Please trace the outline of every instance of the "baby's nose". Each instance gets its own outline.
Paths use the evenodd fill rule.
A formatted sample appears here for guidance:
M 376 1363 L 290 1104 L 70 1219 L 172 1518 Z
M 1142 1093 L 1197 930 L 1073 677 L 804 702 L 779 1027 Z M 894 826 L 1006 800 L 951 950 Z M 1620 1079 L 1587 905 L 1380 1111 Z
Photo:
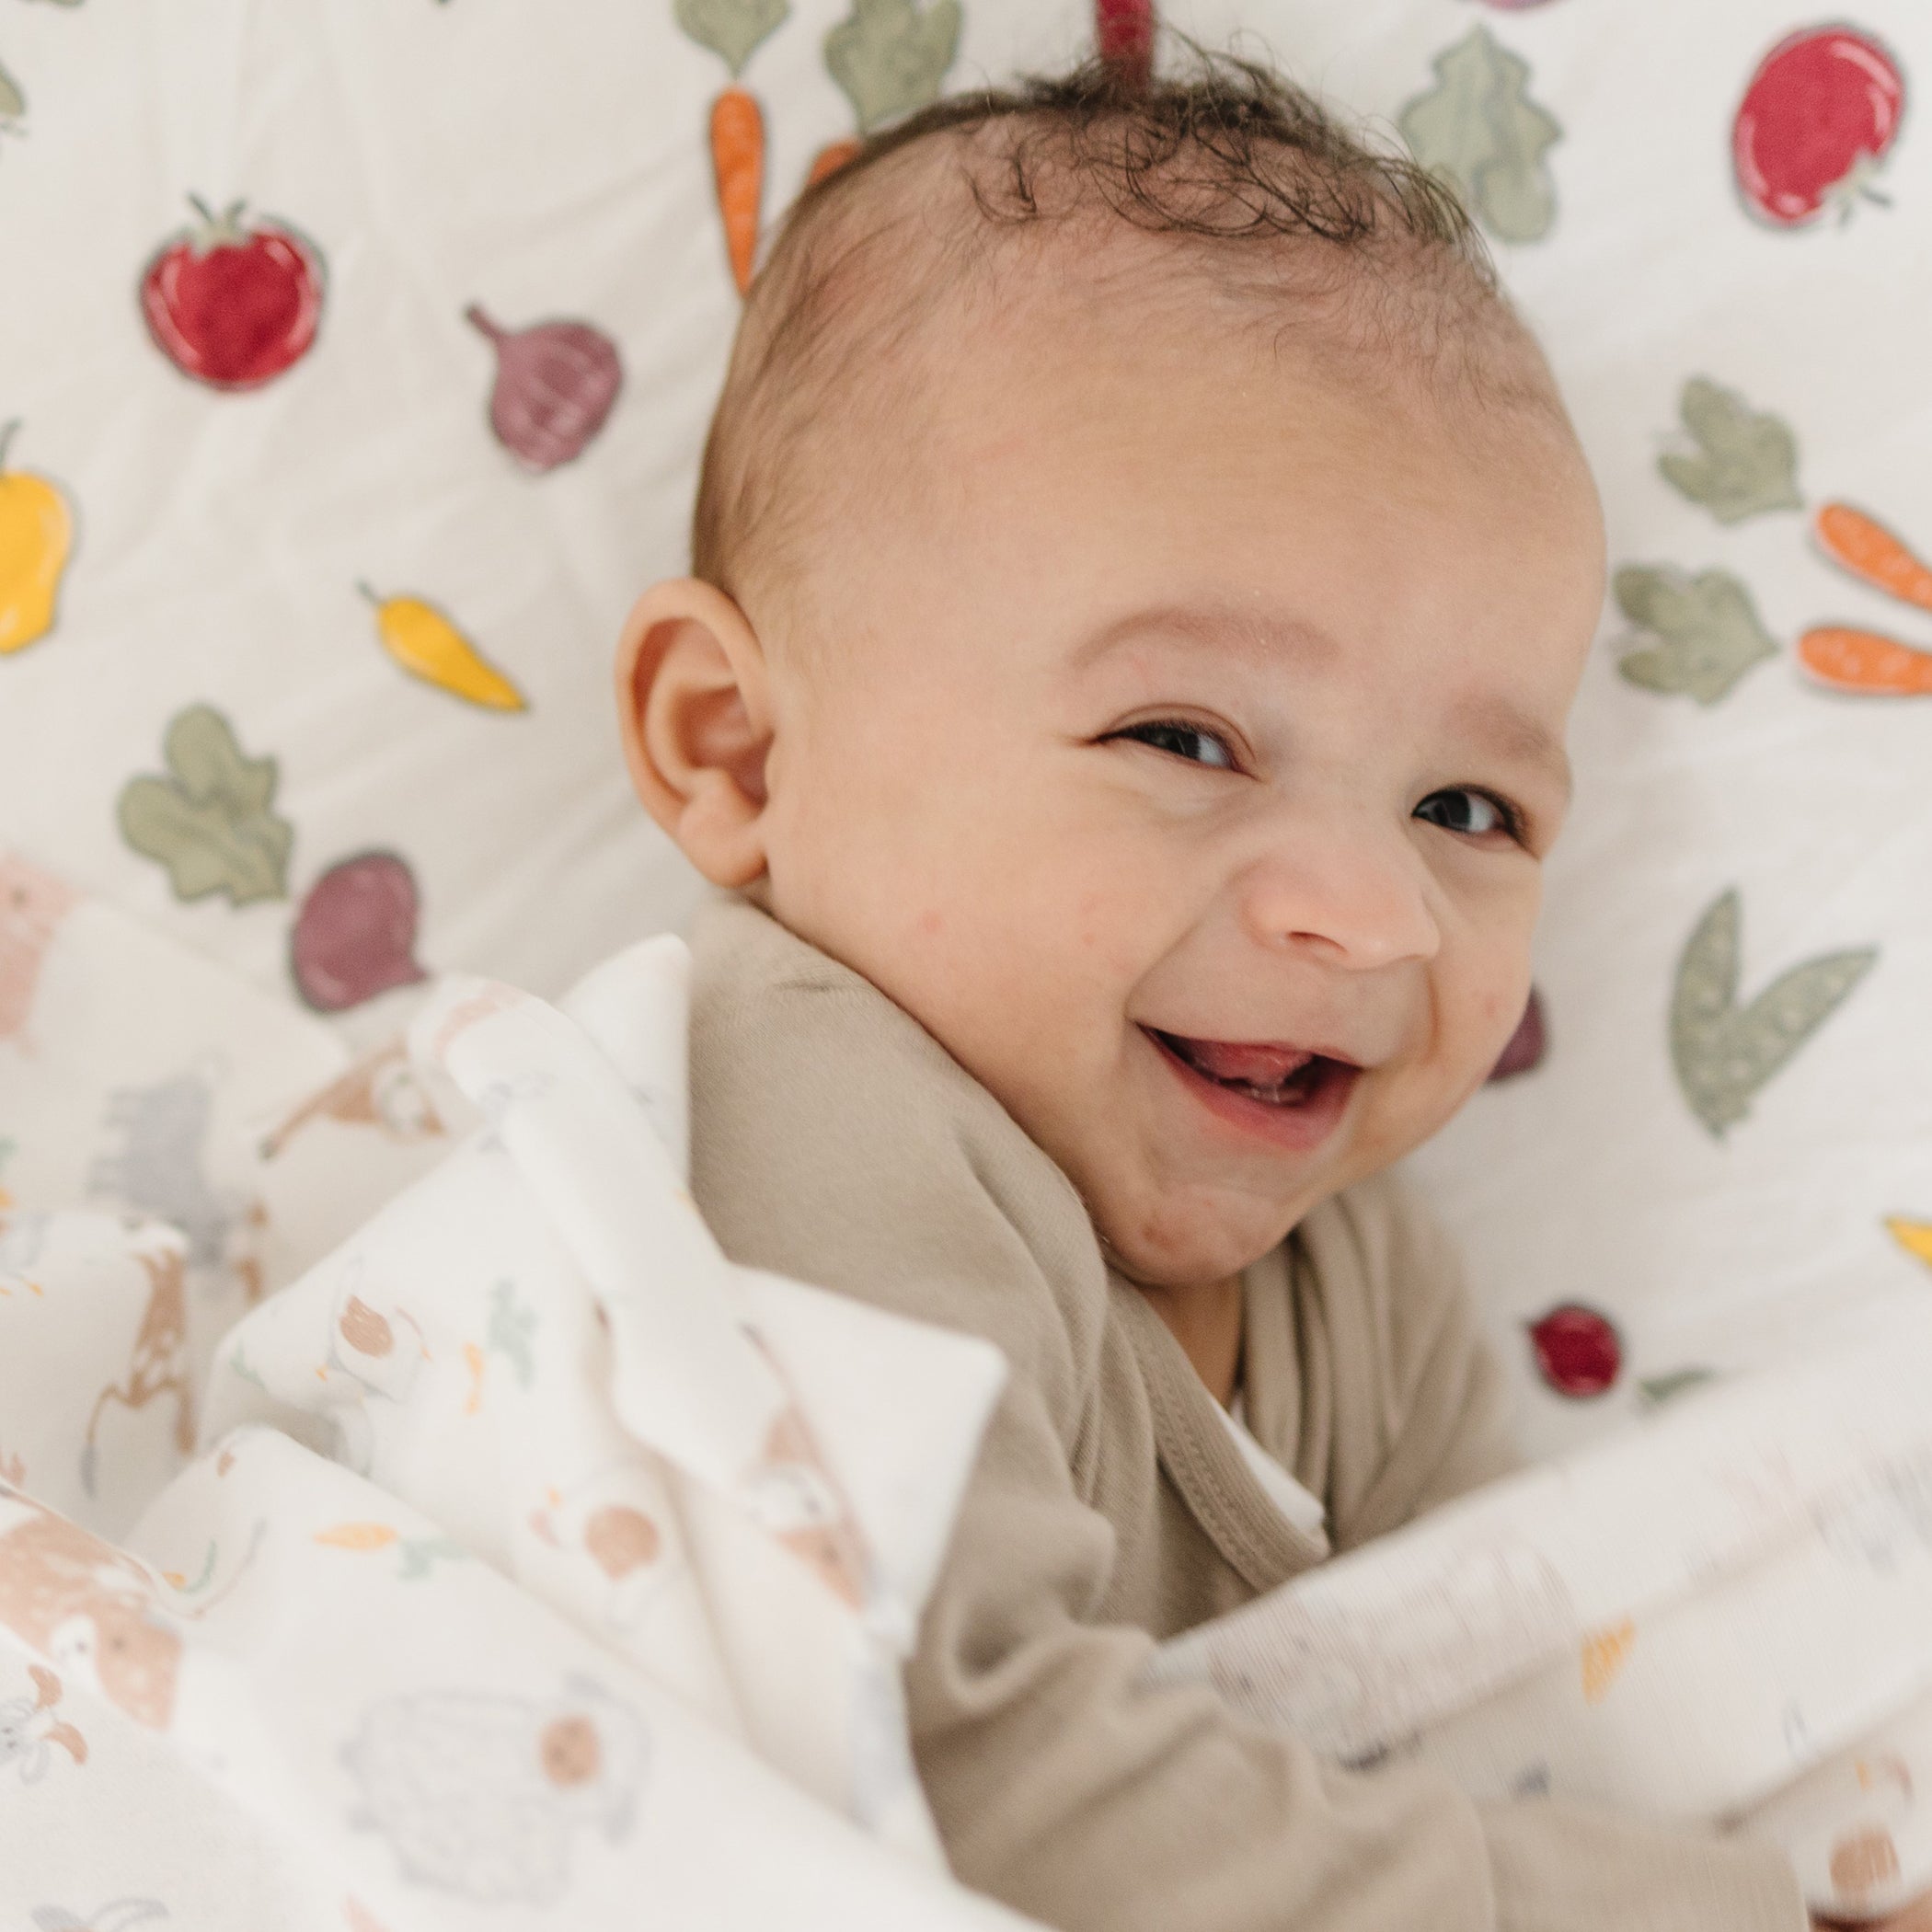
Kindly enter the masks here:
M 1428 874 L 1411 845 L 1397 836 L 1330 818 L 1319 827 L 1305 827 L 1251 865 L 1237 881 L 1243 922 L 1258 942 L 1276 949 L 1305 950 L 1351 970 L 1372 971 L 1411 959 L 1427 961 L 1438 952 L 1443 936 L 1430 902 Z

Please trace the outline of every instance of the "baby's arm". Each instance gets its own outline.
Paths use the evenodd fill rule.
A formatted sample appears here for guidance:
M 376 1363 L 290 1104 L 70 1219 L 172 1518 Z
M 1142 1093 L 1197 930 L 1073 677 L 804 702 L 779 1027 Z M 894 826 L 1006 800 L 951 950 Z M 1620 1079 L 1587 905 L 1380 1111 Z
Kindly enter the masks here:
M 1421 1766 L 1351 1774 L 1322 1764 L 1294 1741 L 1241 1724 L 1207 1691 L 1140 1691 L 1133 1681 L 1152 1645 L 1144 1634 L 1095 1621 L 1112 1554 L 1112 1529 L 1073 1495 L 1064 1452 L 1036 1389 L 1019 1380 L 995 1418 L 907 1679 L 918 1760 L 955 1868 L 962 1878 L 1059 1926 L 1094 1932 L 1380 1932 L 1504 1928 L 1511 1932 L 1803 1932 L 1806 1915 L 1789 1864 L 1764 1847 L 1660 1828 L 1547 1800 L 1477 1806 Z

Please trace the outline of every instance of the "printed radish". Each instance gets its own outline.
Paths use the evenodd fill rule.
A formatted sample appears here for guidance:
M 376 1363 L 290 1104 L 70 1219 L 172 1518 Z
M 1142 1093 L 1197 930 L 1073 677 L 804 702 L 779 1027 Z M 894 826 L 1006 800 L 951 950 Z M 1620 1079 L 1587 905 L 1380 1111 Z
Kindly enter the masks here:
M 465 317 L 494 344 L 498 359 L 498 372 L 489 415 L 496 437 L 526 469 L 541 474 L 575 459 L 604 427 L 622 384 L 622 362 L 611 339 L 587 323 L 555 319 L 512 332 L 497 326 L 478 305 L 466 308 Z
M 393 852 L 363 852 L 329 868 L 310 890 L 296 920 L 291 938 L 291 971 L 304 1001 L 322 1013 L 346 1010 L 394 987 L 421 982 L 427 974 L 413 958 L 419 914 L 418 889 L 408 865 Z
M 1736 116 L 1731 137 L 1737 185 L 1751 213 L 1771 225 L 1788 228 L 1811 223 L 1830 208 L 1848 216 L 1856 197 L 1882 201 L 1869 185 L 1894 140 L 1905 99 L 1903 75 L 1892 55 L 1872 37 L 1845 25 L 1829 25 L 1794 32 L 1771 50 L 1753 75 Z
M 1527 1327 L 1542 1378 L 1555 1392 L 1572 1399 L 1590 1399 L 1603 1395 L 1615 1385 L 1622 1367 L 1623 1348 L 1616 1327 L 1601 1313 L 1581 1304 L 1558 1305 Z
M 190 198 L 202 222 L 171 238 L 147 263 L 140 286 L 140 305 L 153 340 L 182 374 L 219 390 L 245 390 L 260 386 L 286 372 L 309 351 L 317 331 L 326 284 L 325 264 L 315 246 L 284 223 L 268 218 L 245 223 L 240 201 L 217 216 L 200 199 Z

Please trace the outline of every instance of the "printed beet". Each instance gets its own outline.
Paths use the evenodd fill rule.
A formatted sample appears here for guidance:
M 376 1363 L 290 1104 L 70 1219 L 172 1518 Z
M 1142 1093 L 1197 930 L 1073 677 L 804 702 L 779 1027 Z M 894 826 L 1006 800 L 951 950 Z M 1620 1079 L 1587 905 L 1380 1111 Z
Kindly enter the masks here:
M 1603 1396 L 1616 1381 L 1621 1370 L 1623 1352 L 1619 1332 L 1604 1315 L 1581 1304 L 1566 1304 L 1555 1307 L 1528 1327 L 1538 1366 L 1545 1382 L 1558 1394 L 1577 1400 Z
M 524 467 L 540 474 L 575 459 L 604 426 L 622 384 L 622 367 L 616 346 L 598 329 L 582 322 L 554 320 L 514 332 L 499 328 L 477 305 L 465 311 L 466 319 L 491 340 L 498 354 L 498 375 L 490 404 L 490 421 L 496 436 Z
M 340 862 L 325 872 L 307 894 L 292 934 L 291 964 L 297 987 L 307 1005 L 325 1013 L 345 1010 L 391 988 L 422 981 L 427 976 L 414 958 L 419 907 L 416 883 L 407 862 L 391 853 L 371 851 Z
M 237 201 L 218 216 L 193 198 L 202 224 L 176 236 L 150 259 L 140 284 L 141 305 L 151 337 L 183 374 L 217 389 L 243 390 L 260 386 L 284 373 L 307 352 L 316 334 L 327 283 L 323 261 L 314 246 L 281 221 L 243 221 L 244 203 Z
M 1877 200 L 1869 184 L 1895 139 L 1905 94 L 1901 71 L 1890 52 L 1870 36 L 1840 24 L 1794 32 L 1770 51 L 1751 79 L 1733 123 L 1733 159 L 1739 188 L 1750 211 L 1769 224 L 1787 228 L 1810 224 L 1830 208 L 1847 215 L 1857 196 Z
M 1542 1005 L 1538 992 L 1532 987 L 1526 1006 L 1517 1027 L 1488 1077 L 1489 1082 L 1499 1081 L 1532 1070 L 1541 1063 L 1547 1051 L 1547 1033 Z

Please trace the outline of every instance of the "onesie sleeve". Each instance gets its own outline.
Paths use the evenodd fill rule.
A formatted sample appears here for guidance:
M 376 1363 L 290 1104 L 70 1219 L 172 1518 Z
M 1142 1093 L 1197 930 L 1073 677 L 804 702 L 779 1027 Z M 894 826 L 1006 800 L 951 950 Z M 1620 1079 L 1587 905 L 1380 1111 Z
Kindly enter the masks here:
M 1076 1195 L 993 1102 L 933 1047 L 889 1067 L 837 986 L 799 987 L 776 1024 L 767 1006 L 719 1005 L 693 1037 L 693 1189 L 729 1253 L 906 1314 L 990 1338 L 1006 1352 L 1012 1375 L 987 1432 L 905 1678 L 914 1754 L 949 1858 L 962 1881 L 1065 1932 L 1806 1932 L 1795 1875 L 1763 1848 L 1695 1838 L 1534 1802 L 1481 1810 L 1425 1766 L 1350 1772 L 1323 1764 L 1296 1741 L 1236 1719 L 1206 1687 L 1148 1687 L 1138 1679 L 1155 1647 L 1147 1633 L 1099 1620 L 1117 1550 L 1114 1526 L 1078 1494 L 1073 1471 L 1088 1446 L 1104 1275 Z

